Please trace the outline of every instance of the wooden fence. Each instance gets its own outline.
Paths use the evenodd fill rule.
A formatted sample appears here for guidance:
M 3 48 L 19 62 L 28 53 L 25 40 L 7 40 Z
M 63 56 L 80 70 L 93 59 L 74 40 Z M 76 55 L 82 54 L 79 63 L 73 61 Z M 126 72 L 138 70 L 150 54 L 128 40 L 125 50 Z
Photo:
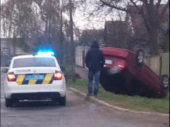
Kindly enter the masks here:
M 162 65 L 161 70 L 161 74 L 167 74 L 169 77 L 169 53 L 164 53 L 162 56 L 162 63 L 161 67 Z
M 147 58 L 145 58 L 145 63 L 158 75 L 167 74 L 169 77 L 169 53 L 163 53 L 162 56 L 154 56 Z
M 161 75 L 160 74 L 161 70 L 160 72 L 161 62 L 160 58 L 162 57 L 159 56 L 154 56 L 152 57 L 145 58 L 145 64 L 147 64 L 157 75 Z

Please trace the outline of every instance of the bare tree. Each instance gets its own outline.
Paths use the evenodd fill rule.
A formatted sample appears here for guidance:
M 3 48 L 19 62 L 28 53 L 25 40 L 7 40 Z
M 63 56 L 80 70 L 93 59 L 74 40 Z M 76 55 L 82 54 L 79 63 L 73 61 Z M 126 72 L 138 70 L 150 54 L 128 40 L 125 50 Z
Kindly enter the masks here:
M 106 6 L 117 9 L 118 10 L 124 11 L 128 13 L 135 13 L 140 14 L 143 19 L 143 22 L 147 32 L 149 36 L 148 35 L 148 39 L 150 47 L 152 47 L 151 54 L 154 54 L 152 55 L 158 54 L 159 44 L 159 38 L 157 38 L 161 31 L 162 31 L 161 26 L 161 20 L 165 15 L 168 9 L 169 5 L 169 0 L 167 2 L 161 10 L 161 4 L 162 0 L 157 0 L 159 1 L 153 0 L 148 1 L 146 0 L 140 0 L 140 2 L 135 0 L 129 0 L 128 3 L 130 5 L 135 7 L 135 10 L 132 9 L 128 6 L 127 6 L 124 8 L 118 5 L 119 4 L 114 2 L 116 1 L 112 0 L 100 0 L 101 3 Z
M 145 39 L 148 41 L 149 45 L 152 49 L 151 50 L 151 54 L 154 55 L 158 54 L 159 46 L 160 42 L 160 38 L 157 37 L 161 34 L 160 33 L 164 36 L 165 36 L 163 29 L 162 31 L 161 23 L 163 19 L 169 10 L 169 0 L 125 0 L 100 0 L 96 2 L 96 9 L 95 11 L 103 9 L 107 12 L 111 12 L 116 10 L 119 11 L 124 12 L 128 14 L 135 14 L 140 15 L 143 20 L 143 23 L 147 33 L 148 37 L 142 39 Z M 86 2 L 86 0 L 81 0 L 81 5 L 82 3 L 82 2 Z M 131 8 L 132 6 L 133 8 L 133 9 Z M 140 38 L 141 40 L 142 38 L 142 37 Z M 91 13 L 90 15 L 92 15 Z
M 24 44 L 25 46 L 26 42 L 32 47 L 37 47 L 34 45 L 38 45 L 37 46 L 41 43 L 56 44 L 55 47 L 59 47 L 61 38 L 61 16 L 60 12 L 61 8 L 60 7 L 59 0 L 16 0 L 14 1 L 8 0 L 5 4 L 1 5 L 1 13 L 0 13 L 2 24 L 3 22 L 3 31 L 6 38 L 13 37 L 24 38 L 23 46 Z M 67 20 L 63 17 L 63 41 L 65 41 L 64 39 L 69 39 L 65 36 L 69 33 L 65 28 L 69 27 L 68 26 L 68 20 Z M 64 0 L 63 7 L 63 12 L 65 12 L 68 8 L 64 7 L 69 3 Z

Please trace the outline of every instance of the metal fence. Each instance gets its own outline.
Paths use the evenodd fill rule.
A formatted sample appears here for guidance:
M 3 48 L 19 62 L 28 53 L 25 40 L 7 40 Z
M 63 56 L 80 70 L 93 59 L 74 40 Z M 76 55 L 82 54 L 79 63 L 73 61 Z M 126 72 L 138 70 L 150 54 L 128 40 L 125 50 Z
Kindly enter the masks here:
M 75 60 L 76 66 L 83 67 L 85 67 L 85 63 L 84 59 L 85 61 L 85 56 L 89 48 L 90 47 L 86 47 L 80 46 L 81 47 L 76 47 L 75 54 Z

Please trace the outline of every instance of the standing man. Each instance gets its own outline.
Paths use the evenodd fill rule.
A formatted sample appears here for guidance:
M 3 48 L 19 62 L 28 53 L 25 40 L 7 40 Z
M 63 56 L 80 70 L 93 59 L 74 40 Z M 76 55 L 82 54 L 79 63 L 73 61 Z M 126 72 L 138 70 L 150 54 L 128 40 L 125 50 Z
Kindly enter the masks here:
M 87 96 L 91 96 L 94 95 L 96 97 L 98 93 L 99 89 L 100 79 L 100 74 L 103 67 L 105 63 L 105 59 L 103 54 L 102 51 L 100 51 L 98 42 L 97 41 L 93 41 L 95 42 L 92 42 L 91 48 L 87 53 L 85 61 L 86 65 L 89 70 L 88 75 L 88 92 Z M 92 89 L 92 85 L 93 79 L 95 76 L 95 83 L 94 92 Z

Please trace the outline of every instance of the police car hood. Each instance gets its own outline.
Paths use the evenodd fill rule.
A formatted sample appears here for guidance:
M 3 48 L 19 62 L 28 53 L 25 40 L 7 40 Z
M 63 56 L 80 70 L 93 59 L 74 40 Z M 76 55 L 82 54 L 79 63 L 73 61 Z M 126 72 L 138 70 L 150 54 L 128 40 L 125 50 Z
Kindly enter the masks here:
M 14 74 L 44 74 L 55 73 L 55 71 L 61 71 L 61 69 L 60 68 L 46 67 L 37 67 L 39 68 L 35 67 L 37 68 L 21 68 L 11 69 L 10 72 L 14 72 Z

